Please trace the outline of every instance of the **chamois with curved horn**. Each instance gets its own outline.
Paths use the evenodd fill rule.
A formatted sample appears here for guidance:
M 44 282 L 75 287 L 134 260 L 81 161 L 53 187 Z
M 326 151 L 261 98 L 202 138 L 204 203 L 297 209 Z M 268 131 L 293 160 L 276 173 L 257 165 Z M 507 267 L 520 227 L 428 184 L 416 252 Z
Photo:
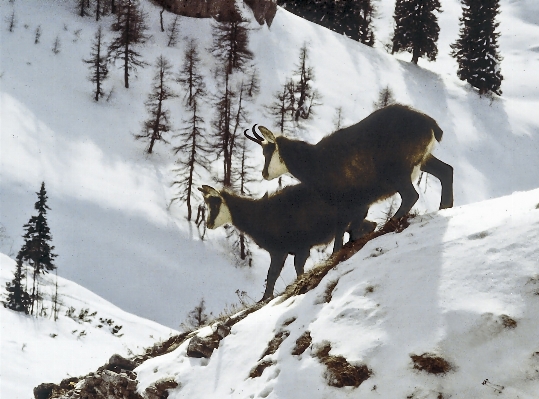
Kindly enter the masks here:
M 257 199 L 253 199 L 235 195 L 224 190 L 218 191 L 207 185 L 198 188 L 203 194 L 205 202 L 209 210 L 207 218 L 207 228 L 214 229 L 226 223 L 231 223 L 241 231 L 250 236 L 257 245 L 269 252 L 271 261 L 267 276 L 266 288 L 262 300 L 269 298 L 273 295 L 274 285 L 283 267 L 288 254 L 294 255 L 294 266 L 298 276 L 304 273 L 304 265 L 310 253 L 310 248 L 316 245 L 328 243 L 334 238 L 337 230 L 337 212 L 336 208 L 328 204 L 317 191 L 302 184 L 289 186 L 274 194 Z
M 434 119 L 408 107 L 396 104 L 378 110 L 356 124 L 339 130 L 324 138 L 315 145 L 281 136 L 276 137 L 265 126 L 258 127 L 263 137 L 255 133 L 255 124 L 253 128 L 254 138 L 243 132 L 247 137 L 262 146 L 265 162 L 262 174 L 267 181 L 288 172 L 305 184 L 314 188 L 339 209 L 341 223 L 350 221 L 351 239 L 357 239 L 366 229 L 366 224 L 374 223 L 363 220 L 369 208 L 373 203 L 399 193 L 403 202 L 392 218 L 396 220 L 408 213 L 420 196 L 412 183 L 420 169 L 438 178 L 442 186 L 440 209 L 453 207 L 453 168 L 430 154 L 435 142 L 441 140 L 443 132 Z M 342 247 L 342 237 L 335 236 L 334 252 Z

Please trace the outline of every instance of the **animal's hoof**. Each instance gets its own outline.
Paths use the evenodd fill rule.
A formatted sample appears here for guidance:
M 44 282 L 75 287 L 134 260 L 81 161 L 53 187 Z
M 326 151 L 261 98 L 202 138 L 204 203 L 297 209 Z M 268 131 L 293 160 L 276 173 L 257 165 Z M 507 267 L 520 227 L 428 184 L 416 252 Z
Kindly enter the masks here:
M 376 229 L 377 225 L 377 223 L 372 221 L 364 220 L 361 225 L 359 229 L 350 233 L 350 242 L 354 242 L 371 233 Z
M 273 295 L 269 296 L 264 296 L 256 303 L 263 303 L 268 301 L 272 299 L 273 299 Z

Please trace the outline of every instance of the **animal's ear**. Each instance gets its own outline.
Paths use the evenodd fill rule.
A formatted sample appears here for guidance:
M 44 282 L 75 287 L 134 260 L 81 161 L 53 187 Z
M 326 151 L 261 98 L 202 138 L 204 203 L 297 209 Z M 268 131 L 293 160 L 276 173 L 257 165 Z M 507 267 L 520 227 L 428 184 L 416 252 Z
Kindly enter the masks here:
M 203 185 L 202 187 L 198 187 L 198 190 L 202 192 L 204 197 L 215 196 L 220 197 L 220 193 L 212 187 L 207 185 Z
M 265 127 L 263 126 L 259 126 L 259 129 L 266 141 L 267 141 L 270 143 L 275 143 L 275 137 L 271 131 Z

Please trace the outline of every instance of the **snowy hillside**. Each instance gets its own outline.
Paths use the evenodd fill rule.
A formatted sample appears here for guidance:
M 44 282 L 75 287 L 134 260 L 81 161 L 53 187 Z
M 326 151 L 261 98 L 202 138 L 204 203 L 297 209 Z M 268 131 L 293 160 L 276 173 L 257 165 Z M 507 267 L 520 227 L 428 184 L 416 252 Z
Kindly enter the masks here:
M 140 394 L 151 383 L 163 378 L 173 379 L 179 386 L 170 390 L 169 399 L 190 398 L 404 398 L 510 398 L 533 399 L 538 397 L 539 383 L 539 190 L 535 190 L 414 218 L 409 227 L 400 234 L 392 233 L 371 241 L 356 255 L 329 272 L 315 290 L 284 300 L 279 298 L 235 324 L 208 360 L 186 357 L 189 340 L 170 353 L 147 361 L 137 368 Z M 344 376 L 343 369 L 323 364 L 320 352 L 328 343 L 331 349 L 329 355 L 342 357 L 352 366 L 357 366 L 359 387 L 335 387 Z M 353 374 L 348 368 L 348 381 L 354 381 Z M 212 334 L 206 327 L 199 336 Z M 305 340 L 307 331 L 312 341 Z
M 43 382 L 57 382 L 67 377 L 85 374 L 104 364 L 115 353 L 125 356 L 142 353 L 143 349 L 178 332 L 156 323 L 125 312 L 86 289 L 64 278 L 58 277 L 58 285 L 62 307 L 56 323 L 52 318 L 51 308 L 47 306 L 47 317 L 33 317 L 8 310 L 0 305 L 0 383 L 0 397 L 4 399 L 25 399 L 33 397 L 32 389 Z M 0 286 L 4 289 L 6 281 L 12 281 L 15 262 L 4 254 L 0 254 Z M 46 297 L 54 290 L 55 279 L 52 275 L 44 279 L 42 290 Z M 71 307 L 75 309 L 70 318 L 65 314 Z M 115 326 L 122 326 L 113 334 Z
M 255 268 L 235 268 L 222 230 L 208 233 L 208 241 L 200 242 L 195 228 L 186 223 L 184 207 L 171 205 L 174 158 L 168 146 L 159 144 L 151 158 L 143 155 L 144 144 L 133 139 L 147 115 L 144 106 L 154 71 L 153 66 L 137 70 L 129 90 L 123 88 L 122 71 L 111 67 L 111 77 L 105 85 L 111 101 L 93 102 L 86 64 L 97 25 L 93 19 L 77 17 L 72 0 L 28 2 L 0 0 L 0 20 L 4 23 L 13 12 L 17 23 L 12 33 L 2 24 L 0 73 L 1 129 L 0 222 L 7 233 L 0 244 L 4 253 L 16 254 L 21 245 L 22 226 L 28 221 L 40 182 L 45 180 L 50 201 L 49 223 L 56 248 L 59 274 L 86 287 L 124 309 L 175 328 L 203 296 L 210 310 L 216 314 L 228 303 L 237 302 L 236 289 L 257 300 L 262 294 L 269 256 L 255 249 Z M 502 56 L 503 96 L 492 101 L 480 97 L 456 77 L 456 64 L 448 55 L 450 45 L 457 37 L 460 8 L 458 0 L 447 0 L 441 5 L 439 61 L 431 63 L 421 60 L 418 67 L 409 63 L 409 54 L 389 55 L 382 48 L 389 38 L 393 1 L 380 1 L 376 48 L 369 48 L 279 9 L 270 29 L 251 22 L 250 44 L 261 79 L 261 92 L 251 110 L 251 121 L 272 127 L 263 109 L 295 67 L 301 45 L 308 41 L 316 87 L 323 97 L 314 119 L 297 129 L 296 135 L 314 143 L 332 130 L 336 107 L 342 107 L 345 124 L 352 124 L 370 114 L 381 87 L 391 86 L 398 101 L 411 105 L 435 118 L 444 130 L 444 139 L 434 153 L 455 168 L 455 204 L 467 204 L 539 186 L 539 118 L 538 109 L 539 31 L 535 1 L 501 1 L 500 52 Z M 181 63 L 186 42 L 181 40 L 176 49 L 166 47 L 167 37 L 159 31 L 159 9 L 147 0 L 142 3 L 149 14 L 152 39 L 141 51 L 146 62 L 151 63 L 162 53 L 172 61 L 176 70 Z M 180 17 L 180 37 L 195 37 L 201 50 L 211 47 L 211 21 Z M 435 211 L 439 198 L 438 182 L 431 178 L 422 183 L 419 211 Z M 201 51 L 209 91 L 216 90 L 211 70 L 216 65 L 212 56 L 206 51 Z M 180 98 L 170 102 L 173 124 L 179 129 L 183 113 Z M 276 288 L 280 291 L 295 278 L 293 268 L 287 262 Z M 203 104 L 208 131 L 213 111 L 211 104 Z M 274 182 L 253 186 L 255 194 L 277 186 Z M 106 40 L 111 40 L 110 19 L 103 19 Z M 58 36 L 61 50 L 57 55 L 50 50 Z M 36 28 L 41 28 L 40 44 L 34 44 Z M 252 147 L 252 155 L 261 160 L 260 149 Z M 165 23 L 172 21 L 172 15 L 165 13 Z

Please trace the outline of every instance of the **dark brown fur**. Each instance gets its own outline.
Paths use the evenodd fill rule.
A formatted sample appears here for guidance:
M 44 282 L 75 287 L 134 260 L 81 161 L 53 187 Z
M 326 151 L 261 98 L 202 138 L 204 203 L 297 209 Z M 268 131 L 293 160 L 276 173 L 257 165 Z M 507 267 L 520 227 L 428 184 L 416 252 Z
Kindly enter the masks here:
M 337 229 L 337 209 L 332 206 L 315 190 L 302 184 L 290 186 L 271 196 L 255 199 L 243 197 L 224 191 L 220 193 L 231 214 L 233 224 L 240 230 L 251 237 L 260 247 L 268 251 L 271 257 L 271 261 L 263 300 L 272 296 L 275 282 L 281 271 L 288 254 L 295 255 L 295 267 L 297 275 L 301 275 L 304 270 L 304 264 L 309 255 L 310 248 L 316 245 L 330 242 L 335 236 Z M 208 225 L 212 226 L 219 211 L 219 206 L 210 203 L 217 201 L 219 197 L 211 196 L 205 196 L 205 202 L 211 204 L 208 219 Z
M 340 226 L 347 226 L 351 220 L 351 228 L 354 240 L 367 227 L 363 221 L 371 204 L 397 193 L 401 195 L 402 203 L 394 218 L 399 218 L 408 212 L 418 199 L 418 194 L 412 185 L 411 178 L 414 167 L 418 166 L 423 170 L 439 178 L 442 184 L 442 195 L 440 209 L 452 207 L 453 203 L 452 181 L 453 177 L 452 167 L 437 159 L 429 153 L 429 147 L 433 140 L 440 141 L 443 133 L 435 120 L 424 114 L 402 105 L 391 105 L 377 111 L 358 123 L 335 132 L 314 145 L 280 136 L 275 139 L 281 157 L 290 173 L 303 183 L 316 189 L 333 205 L 339 209 Z M 268 176 L 268 165 L 272 155 L 268 148 L 263 148 L 266 161 L 263 173 L 264 178 Z M 342 238 L 336 237 L 334 252 L 342 246 Z

